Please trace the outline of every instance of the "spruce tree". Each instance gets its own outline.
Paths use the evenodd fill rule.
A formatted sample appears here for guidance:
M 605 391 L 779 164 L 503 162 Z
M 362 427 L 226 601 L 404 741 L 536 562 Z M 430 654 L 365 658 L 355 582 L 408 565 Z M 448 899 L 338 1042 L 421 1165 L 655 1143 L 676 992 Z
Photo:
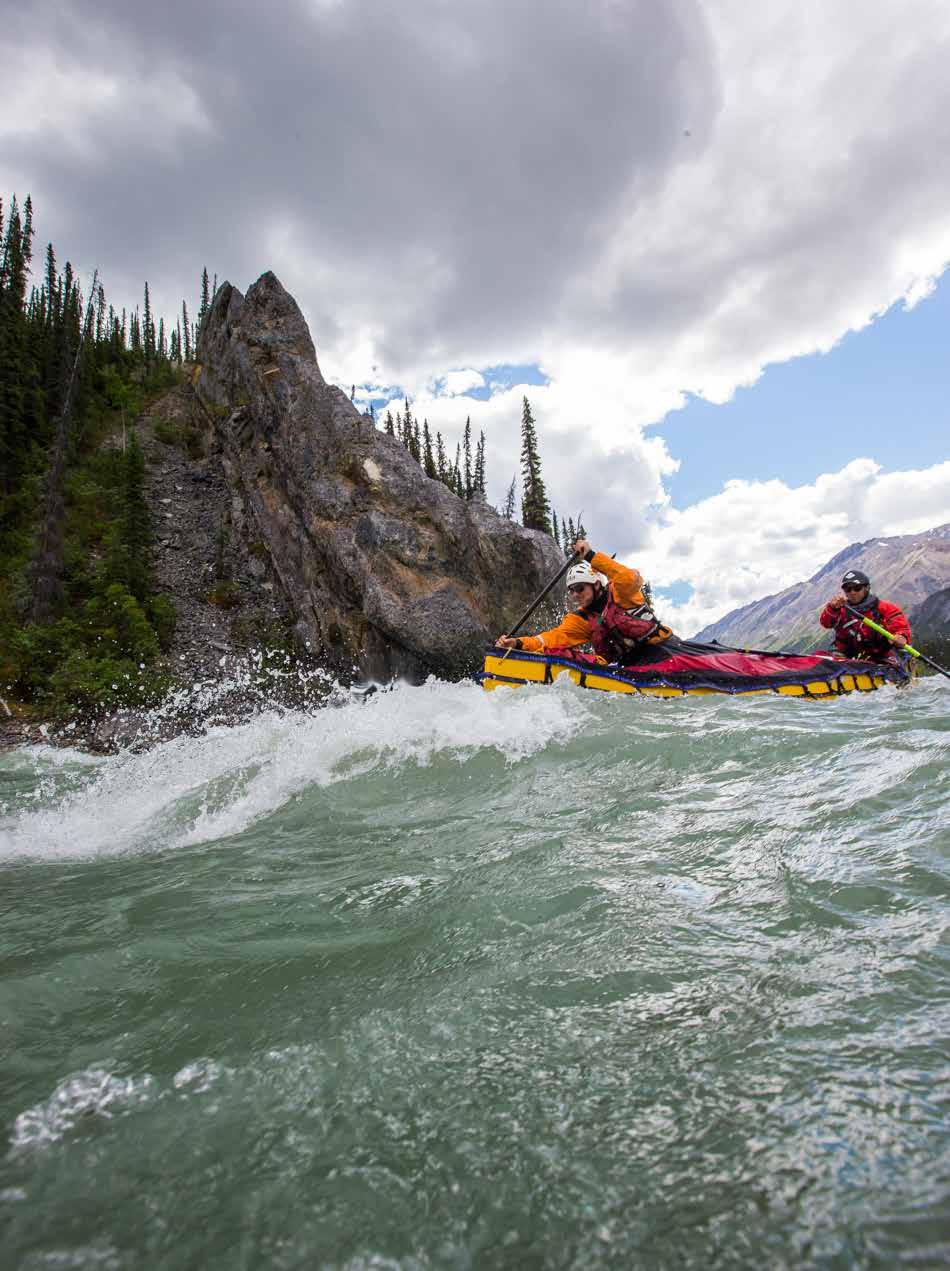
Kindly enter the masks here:
M 480 431 L 480 436 L 476 451 L 475 467 L 473 481 L 475 496 L 484 499 L 486 495 L 485 472 L 485 438 L 484 431 Z
M 186 362 L 192 361 L 192 353 L 191 330 L 186 303 L 183 299 L 182 306 L 182 330 L 184 345 L 184 357 Z
M 463 433 L 464 477 L 464 496 L 467 500 L 471 499 L 473 492 L 473 471 L 471 437 L 471 427 L 470 416 L 467 416 Z
M 423 466 L 426 476 L 432 479 L 437 479 L 438 475 L 435 458 L 433 453 L 432 440 L 427 418 L 424 421 L 422 434 L 423 444 Z
M 29 449 L 27 387 L 30 377 L 28 331 L 25 310 L 27 280 L 31 253 L 30 240 L 32 235 L 31 204 L 27 198 L 22 221 L 17 199 L 12 199 L 0 262 L 0 430 L 0 489 L 6 496 L 13 492 L 21 474 L 27 466 Z
M 447 458 L 443 439 L 440 431 L 437 430 L 436 437 L 436 462 L 437 476 L 440 481 L 447 484 L 448 471 Z
M 561 543 L 558 518 L 555 510 L 552 505 L 551 513 L 551 517 L 553 536 L 555 543 L 560 549 Z
M 515 512 L 517 496 L 517 473 L 513 477 L 507 493 L 502 515 L 509 520 L 513 520 Z
M 385 432 L 390 436 L 395 437 L 395 426 L 391 410 L 387 410 L 384 426 Z
M 417 416 L 413 421 L 413 427 L 409 447 L 410 453 L 415 460 L 420 463 L 422 462 L 422 445 L 419 422 Z
M 209 280 L 206 266 L 202 271 L 201 284 L 201 297 L 198 320 L 198 325 L 201 330 L 210 308 Z
M 144 285 L 144 309 L 142 321 L 142 340 L 145 363 L 147 370 L 151 368 L 155 360 L 156 352 L 156 345 L 154 321 L 151 309 L 149 288 L 147 280 Z
M 52 416 L 58 417 L 64 408 L 73 374 L 76 353 L 81 337 L 81 305 L 78 285 L 75 281 L 71 262 L 67 260 L 60 283 L 60 318 L 55 337 L 55 348 L 53 358 L 53 379 L 50 389 L 50 411 Z
M 57 292 L 57 271 L 55 254 L 52 243 L 48 243 L 46 257 L 46 264 L 44 285 L 47 297 L 45 324 L 48 331 L 54 328 L 58 321 Z
M 106 314 L 106 305 L 104 287 L 100 284 L 98 290 L 95 325 L 95 346 L 100 346 L 103 342 L 107 319 Z
M 31 198 L 28 194 L 24 206 L 24 217 L 21 241 L 21 254 L 25 273 L 29 273 L 32 257 L 32 240 L 34 235 L 32 203 Z
M 535 425 L 528 399 L 524 397 L 521 429 L 522 441 L 521 463 L 523 488 L 522 505 L 522 523 L 527 527 L 551 534 L 550 509 L 545 487 L 541 473 L 541 464 Z

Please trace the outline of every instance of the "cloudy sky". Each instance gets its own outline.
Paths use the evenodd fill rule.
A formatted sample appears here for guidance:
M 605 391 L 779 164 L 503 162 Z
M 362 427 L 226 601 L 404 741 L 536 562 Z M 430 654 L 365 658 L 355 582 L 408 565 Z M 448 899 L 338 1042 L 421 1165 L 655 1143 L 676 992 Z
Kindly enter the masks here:
M 5 12 L 0 34 L 2 193 L 33 193 L 39 234 L 82 271 L 101 268 L 110 300 L 133 304 L 147 276 L 158 309 L 171 316 L 184 294 L 194 299 L 201 266 L 243 288 L 272 268 L 308 316 L 324 375 L 379 403 L 409 393 L 417 412 L 454 440 L 467 414 L 486 433 L 490 496 L 499 503 L 517 465 L 521 396 L 528 393 L 538 422 L 545 478 L 560 513 L 584 516 L 594 542 L 647 569 L 681 632 L 808 575 L 850 540 L 927 528 L 950 519 L 950 281 L 940 278 L 950 258 L 950 7 L 944 0 L 772 0 L 761 6 L 741 0 L 278 0 L 131 5 L 113 0 L 38 0 Z

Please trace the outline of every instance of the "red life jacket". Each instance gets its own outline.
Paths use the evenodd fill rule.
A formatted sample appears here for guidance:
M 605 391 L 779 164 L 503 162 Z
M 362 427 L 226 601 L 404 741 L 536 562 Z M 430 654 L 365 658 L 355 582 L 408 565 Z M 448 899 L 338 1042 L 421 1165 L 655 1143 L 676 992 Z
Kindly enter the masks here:
M 585 612 L 590 630 L 590 642 L 595 652 L 609 662 L 627 665 L 635 661 L 638 648 L 647 643 L 659 643 L 671 634 L 670 630 L 662 625 L 648 604 L 643 604 L 627 610 L 620 608 L 609 594 L 601 612 Z
M 847 657 L 865 660 L 883 661 L 887 660 L 892 651 L 892 643 L 868 626 L 859 618 L 842 606 L 839 617 L 834 628 L 835 635 L 834 644 L 835 649 Z M 885 620 L 880 610 L 878 597 L 871 595 L 868 607 L 860 611 L 862 615 L 870 618 L 881 626 L 885 626 Z

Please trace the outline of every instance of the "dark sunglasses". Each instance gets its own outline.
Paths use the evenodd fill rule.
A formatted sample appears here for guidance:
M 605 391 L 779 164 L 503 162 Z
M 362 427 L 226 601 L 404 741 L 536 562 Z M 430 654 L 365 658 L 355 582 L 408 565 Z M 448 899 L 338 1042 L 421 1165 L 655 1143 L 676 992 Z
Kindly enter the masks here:
M 570 585 L 567 589 L 571 595 L 578 595 L 586 588 L 593 584 L 583 583 L 578 583 Z
M 866 584 L 844 584 L 841 589 L 845 592 L 854 592 L 864 590 Z

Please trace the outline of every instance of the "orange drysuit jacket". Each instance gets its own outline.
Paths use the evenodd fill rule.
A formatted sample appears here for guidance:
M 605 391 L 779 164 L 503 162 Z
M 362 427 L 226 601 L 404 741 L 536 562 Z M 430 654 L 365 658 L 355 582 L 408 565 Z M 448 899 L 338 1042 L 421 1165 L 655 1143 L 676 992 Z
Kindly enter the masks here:
M 590 560 L 592 568 L 609 578 L 609 595 L 620 608 L 629 609 L 646 602 L 642 589 L 643 580 L 641 574 L 636 570 L 620 564 L 604 553 L 596 552 Z M 592 622 L 579 613 L 568 613 L 557 627 L 534 636 L 522 637 L 522 648 L 527 651 L 542 652 L 547 648 L 572 647 L 589 642 Z

